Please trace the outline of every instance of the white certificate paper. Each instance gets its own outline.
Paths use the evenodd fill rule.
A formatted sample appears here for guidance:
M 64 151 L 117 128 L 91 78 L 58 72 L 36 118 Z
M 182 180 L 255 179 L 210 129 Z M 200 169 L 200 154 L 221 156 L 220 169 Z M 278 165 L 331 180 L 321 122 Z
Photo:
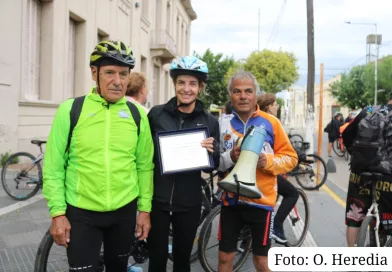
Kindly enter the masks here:
M 205 168 L 209 168 L 211 166 L 210 159 L 207 149 L 201 146 L 202 140 L 206 139 L 206 135 L 205 131 L 197 131 L 193 132 L 189 132 L 181 134 L 161 135 L 159 137 L 159 142 L 162 170 L 163 175 L 175 172 L 179 172 L 188 171 Z

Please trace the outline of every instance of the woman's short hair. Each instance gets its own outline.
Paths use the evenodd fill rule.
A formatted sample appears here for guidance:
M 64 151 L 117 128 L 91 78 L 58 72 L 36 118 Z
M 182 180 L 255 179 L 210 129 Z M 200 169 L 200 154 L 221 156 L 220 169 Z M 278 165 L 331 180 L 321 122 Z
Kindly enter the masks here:
M 276 95 L 272 93 L 266 93 L 259 95 L 257 98 L 257 103 L 262 111 L 267 111 L 268 107 L 271 105 L 273 105 L 276 100 Z
M 146 78 L 143 73 L 136 72 L 132 72 L 129 77 L 130 77 L 130 79 L 127 88 L 126 94 L 127 96 L 136 97 L 140 92 L 145 85 L 146 83 Z

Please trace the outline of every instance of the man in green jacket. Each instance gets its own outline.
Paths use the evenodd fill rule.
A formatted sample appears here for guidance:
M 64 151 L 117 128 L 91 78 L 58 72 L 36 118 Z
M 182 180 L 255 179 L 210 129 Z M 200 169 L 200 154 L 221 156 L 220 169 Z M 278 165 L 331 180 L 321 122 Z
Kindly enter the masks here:
M 57 245 L 66 246 L 70 271 L 96 271 L 98 265 L 102 241 L 104 246 L 105 271 L 126 271 L 128 259 L 135 237 L 134 229 L 136 224 L 136 236 L 141 240 L 147 238 L 150 228 L 150 215 L 153 190 L 153 144 L 148 119 L 144 110 L 137 105 L 140 115 L 140 134 L 138 134 L 138 127 L 124 97 L 129 79 L 129 74 L 135 63 L 132 50 L 120 41 L 103 41 L 96 46 L 90 58 L 91 75 L 97 86 L 85 97 L 79 119 L 70 136 L 70 113 L 74 100 L 71 99 L 61 104 L 56 114 L 47 143 L 43 175 L 44 181 L 43 193 L 48 202 L 52 223 L 50 231 Z M 68 137 L 71 139 L 68 147 Z

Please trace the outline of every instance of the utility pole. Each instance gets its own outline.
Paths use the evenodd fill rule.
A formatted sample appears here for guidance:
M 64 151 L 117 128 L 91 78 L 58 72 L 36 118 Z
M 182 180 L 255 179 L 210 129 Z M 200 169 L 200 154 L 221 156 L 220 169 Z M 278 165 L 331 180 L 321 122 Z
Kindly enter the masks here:
M 319 109 L 319 120 L 318 139 L 318 154 L 321 158 L 322 152 L 322 146 L 323 126 L 322 122 L 323 118 L 323 91 L 324 71 L 324 66 L 323 62 L 320 66 L 320 94 L 319 92 L 320 97 L 319 104 L 320 102 Z
M 314 19 L 313 4 L 313 0 L 307 0 L 307 39 L 308 61 L 308 67 L 307 90 L 307 99 L 306 120 L 305 125 L 306 123 L 306 139 L 310 144 L 310 152 L 312 153 L 314 152 L 313 145 L 314 121 L 314 92 L 315 70 L 315 65 L 314 42 Z
M 260 9 L 259 7 L 258 14 L 258 53 L 260 50 Z

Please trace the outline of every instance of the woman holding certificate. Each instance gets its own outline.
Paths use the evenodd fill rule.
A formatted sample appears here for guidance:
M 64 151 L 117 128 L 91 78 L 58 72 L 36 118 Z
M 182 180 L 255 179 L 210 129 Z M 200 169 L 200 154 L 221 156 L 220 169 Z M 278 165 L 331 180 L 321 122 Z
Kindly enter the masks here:
M 187 56 L 173 60 L 170 70 L 170 75 L 173 80 L 176 95 L 165 104 L 156 106 L 151 109 L 148 116 L 153 137 L 155 150 L 154 159 L 155 166 L 154 175 L 154 192 L 151 216 L 151 228 L 148 239 L 149 251 L 149 272 L 166 272 L 166 267 L 168 256 L 168 240 L 170 224 L 173 232 L 173 272 L 190 272 L 190 257 L 196 233 L 201 212 L 201 171 L 211 171 L 219 166 L 219 125 L 217 119 L 205 111 L 202 102 L 197 99 L 199 93 L 203 91 L 207 80 L 208 70 L 206 63 L 193 56 Z

